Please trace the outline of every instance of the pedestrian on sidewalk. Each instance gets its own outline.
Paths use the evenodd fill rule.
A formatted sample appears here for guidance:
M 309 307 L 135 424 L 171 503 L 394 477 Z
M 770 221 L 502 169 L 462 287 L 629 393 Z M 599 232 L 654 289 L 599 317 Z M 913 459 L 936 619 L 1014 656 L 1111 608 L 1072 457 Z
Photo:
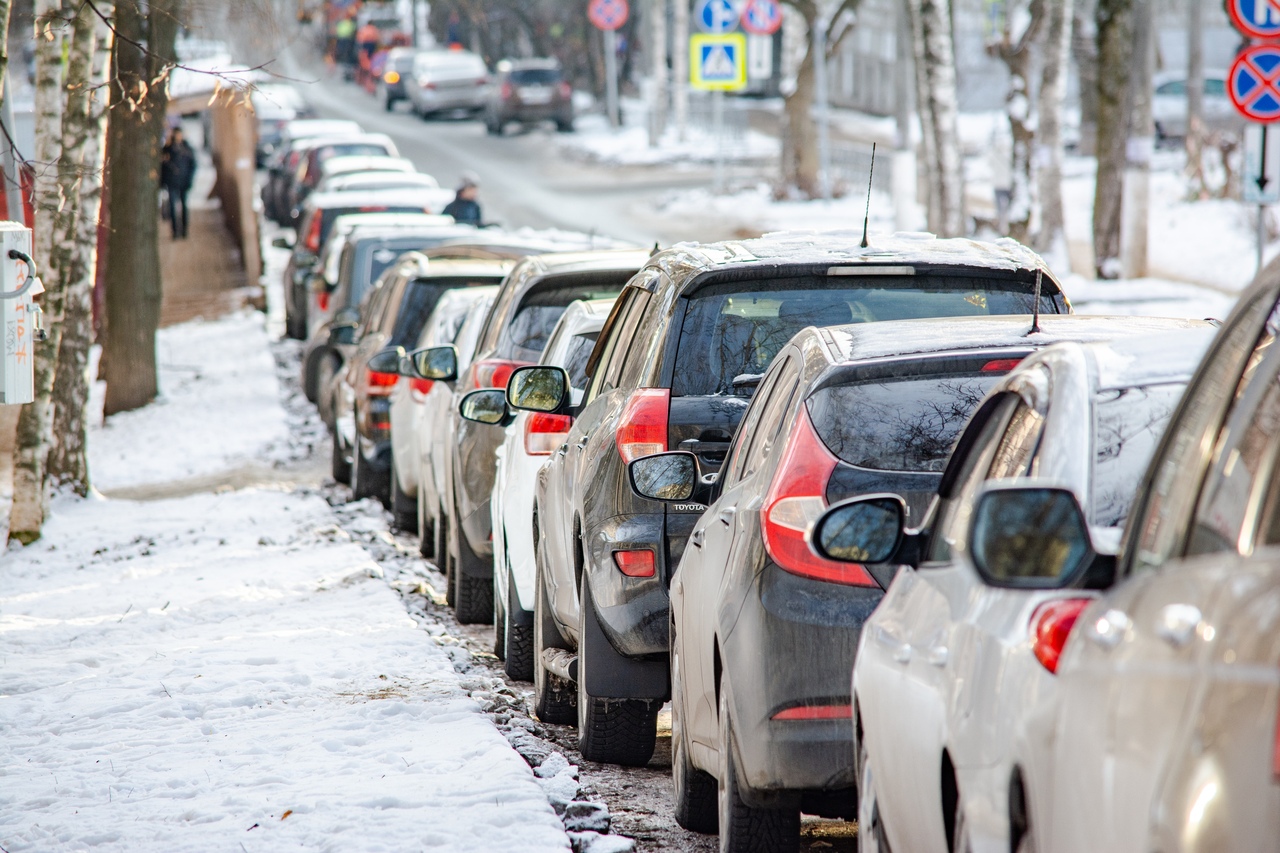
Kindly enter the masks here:
M 484 223 L 481 208 L 477 201 L 479 185 L 478 179 L 473 175 L 468 173 L 463 175 L 456 193 L 455 199 L 444 208 L 442 213 L 453 217 L 457 223 L 472 225 L 479 227 Z
M 168 211 L 174 239 L 186 238 L 189 220 L 187 196 L 192 186 L 196 167 L 195 155 L 190 145 L 184 140 L 181 128 L 174 128 L 162 152 L 161 182 L 165 189 L 168 197 Z

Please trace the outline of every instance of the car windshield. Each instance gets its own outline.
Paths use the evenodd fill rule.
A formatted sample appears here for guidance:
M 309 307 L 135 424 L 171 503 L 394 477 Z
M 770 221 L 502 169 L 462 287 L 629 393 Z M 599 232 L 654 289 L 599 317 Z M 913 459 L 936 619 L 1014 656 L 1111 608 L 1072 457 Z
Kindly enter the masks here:
M 672 396 L 707 395 L 749 396 L 776 354 L 796 333 L 809 326 L 828 326 L 877 321 L 960 316 L 1030 314 L 1034 303 L 1033 286 L 1027 282 L 955 276 L 930 276 L 923 285 L 921 278 L 865 278 L 865 286 L 843 279 L 835 287 L 829 277 L 750 282 L 749 289 L 741 285 L 717 285 L 701 290 L 690 300 L 682 325 L 672 385 Z M 1041 295 L 1041 312 L 1058 313 L 1052 295 Z
M 1091 506 L 1092 524 L 1103 527 L 1123 526 L 1138 485 L 1185 386 L 1181 382 L 1101 392 L 1095 401 L 1095 446 Z
M 518 86 L 534 86 L 539 85 L 546 86 L 555 85 L 561 80 L 561 72 L 556 69 L 524 69 L 512 71 L 510 75 L 511 82 Z
M 459 288 L 492 285 L 501 279 L 462 277 L 436 277 L 427 279 L 417 279 L 411 282 L 405 293 L 388 346 L 411 347 L 421 334 L 427 320 L 446 291 Z
M 944 469 L 957 436 L 988 390 L 1001 378 L 999 372 L 983 373 L 979 364 L 959 364 L 955 372 L 908 376 L 832 386 L 820 390 L 806 401 L 812 422 L 821 439 L 836 456 L 850 465 L 881 471 L 941 473 Z
M 617 286 L 597 283 L 577 286 L 563 286 L 535 289 L 526 295 L 506 328 L 502 330 L 495 357 L 533 363 L 538 360 L 556 324 L 572 302 L 615 297 L 621 292 L 626 276 L 621 276 Z

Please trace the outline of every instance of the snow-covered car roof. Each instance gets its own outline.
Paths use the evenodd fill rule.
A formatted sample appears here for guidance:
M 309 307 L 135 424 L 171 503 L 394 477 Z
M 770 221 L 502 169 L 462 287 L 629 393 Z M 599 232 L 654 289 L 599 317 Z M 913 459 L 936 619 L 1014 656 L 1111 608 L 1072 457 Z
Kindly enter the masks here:
M 323 178 L 354 173 L 375 172 L 417 173 L 413 163 L 405 158 L 386 155 L 339 155 L 330 158 L 320 165 Z
M 1097 390 L 1139 387 L 1144 385 L 1177 381 L 1189 381 L 1217 332 L 1215 325 L 1205 321 L 1188 321 L 1190 328 L 1181 325 L 1178 330 L 1126 339 L 1083 345 L 1094 365 Z
M 602 270 L 629 269 L 639 270 L 647 261 L 650 255 L 648 251 L 633 249 L 604 249 L 591 251 L 554 252 L 532 256 L 527 262 L 539 266 L 548 273 L 569 274 Z
M 624 249 L 635 250 L 634 245 L 607 237 L 555 229 L 540 229 L 524 228 L 512 231 L 491 228 L 476 231 L 475 236 L 448 241 L 439 248 L 457 250 L 466 247 L 474 247 L 478 255 L 491 256 L 524 257 L 532 255 L 593 254 L 597 252 Z
M 435 209 L 441 192 L 424 186 L 413 188 L 390 188 L 344 191 L 331 191 L 314 193 L 307 198 L 305 205 L 312 208 L 327 208 L 347 206 L 370 207 L 385 206 L 415 206 Z
M 831 360 L 836 363 L 977 349 L 1024 346 L 1037 349 L 1066 341 L 1089 343 L 1156 335 L 1171 330 L 1210 327 L 1205 321 L 1124 316 L 1040 315 L 1040 332 L 1031 335 L 1032 316 L 1013 316 L 983 316 L 884 321 L 837 326 L 819 330 L 829 347 Z

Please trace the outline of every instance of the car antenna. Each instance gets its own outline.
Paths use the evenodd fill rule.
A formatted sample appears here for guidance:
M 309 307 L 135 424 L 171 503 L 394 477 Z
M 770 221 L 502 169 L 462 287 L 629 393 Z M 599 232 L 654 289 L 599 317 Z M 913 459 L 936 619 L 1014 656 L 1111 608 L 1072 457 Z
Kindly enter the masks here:
M 1041 332 L 1039 320 L 1042 287 L 1043 269 L 1038 266 L 1037 270 L 1033 312 L 1033 322 L 1027 336 Z
M 657 254 L 661 251 L 660 242 L 655 240 L 651 254 L 651 257 Z
M 868 236 L 869 214 L 871 201 L 872 185 L 876 152 L 876 143 L 873 142 L 870 171 L 869 176 L 866 209 L 864 217 L 864 227 L 862 239 L 860 247 L 864 249 L 869 247 Z

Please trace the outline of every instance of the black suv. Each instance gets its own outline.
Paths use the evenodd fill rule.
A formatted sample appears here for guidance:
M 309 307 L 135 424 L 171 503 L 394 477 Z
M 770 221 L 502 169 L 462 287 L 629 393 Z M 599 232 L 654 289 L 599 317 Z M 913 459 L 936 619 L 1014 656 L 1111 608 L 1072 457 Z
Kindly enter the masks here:
M 871 248 L 859 249 L 856 237 L 781 234 L 750 241 L 678 247 L 656 254 L 622 293 L 599 338 L 588 367 L 592 380 L 566 443 L 540 472 L 535 501 L 538 573 L 535 621 L 535 703 L 541 719 L 570 722 L 575 701 L 581 751 L 587 759 L 644 764 L 653 751 L 657 710 L 668 695 L 668 582 L 704 505 L 695 502 L 668 504 L 638 496 L 630 490 L 626 464 L 637 458 L 676 449 L 693 452 L 706 472 L 717 471 L 750 398 L 773 358 L 794 335 L 805 327 L 948 316 L 1070 312 L 1068 301 L 1037 255 L 1009 241 L 993 245 L 912 235 L 874 240 Z M 567 413 L 567 399 L 554 391 L 568 385 L 553 366 L 515 371 L 507 395 L 513 407 Z M 576 697 L 567 682 L 577 681 Z

